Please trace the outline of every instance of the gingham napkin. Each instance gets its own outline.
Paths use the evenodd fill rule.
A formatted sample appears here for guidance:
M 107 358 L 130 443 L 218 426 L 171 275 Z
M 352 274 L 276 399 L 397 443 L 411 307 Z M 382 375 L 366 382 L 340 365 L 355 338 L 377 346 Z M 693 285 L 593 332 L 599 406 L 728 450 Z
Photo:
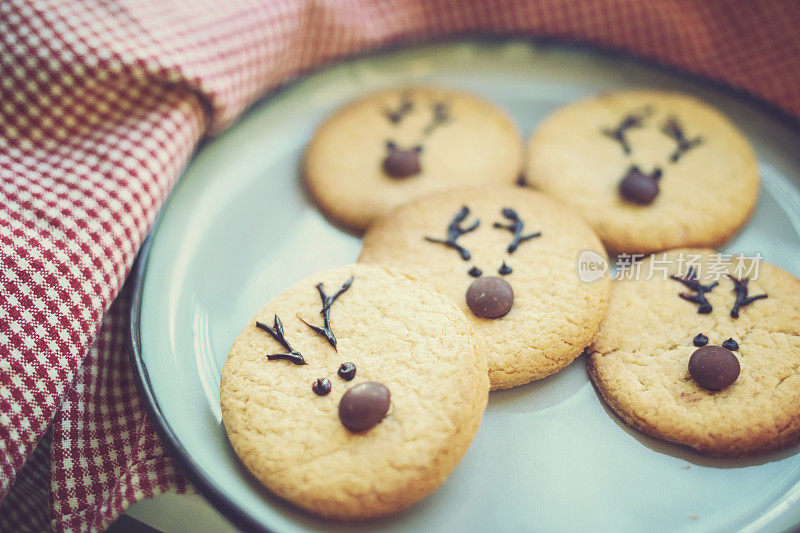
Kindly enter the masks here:
M 416 42 L 433 37 L 490 34 L 547 36 L 620 50 L 714 79 L 761 98 L 797 117 L 800 113 L 800 2 L 793 0 L 728 1 L 722 0 L 543 0 L 539 1 L 425 0 L 273 0 L 52 0 L 42 1 L 0 0 L 0 498 L 0 531 L 101 530 L 134 502 L 169 490 L 192 490 L 163 449 L 141 406 L 128 360 L 128 291 L 122 286 L 138 249 L 165 198 L 202 136 L 225 129 L 256 97 L 305 70 L 336 58 L 398 42 Z

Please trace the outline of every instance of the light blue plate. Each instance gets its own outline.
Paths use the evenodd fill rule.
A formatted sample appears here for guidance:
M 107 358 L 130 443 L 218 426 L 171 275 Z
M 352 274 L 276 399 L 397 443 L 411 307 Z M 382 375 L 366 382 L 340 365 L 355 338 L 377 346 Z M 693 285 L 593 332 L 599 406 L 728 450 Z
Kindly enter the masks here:
M 524 43 L 461 42 L 387 53 L 338 65 L 311 76 L 260 103 L 230 130 L 201 149 L 170 199 L 139 266 L 137 296 L 133 311 L 134 360 L 153 419 L 170 449 L 202 492 L 239 526 L 280 531 L 411 531 L 520 531 L 525 530 L 662 531 L 780 531 L 800 524 L 800 455 L 797 448 L 751 460 L 712 460 L 625 428 L 599 401 L 580 360 L 550 378 L 508 391 L 493 393 L 481 428 L 468 453 L 441 489 L 413 508 L 383 520 L 347 526 L 311 517 L 265 492 L 239 465 L 220 425 L 219 371 L 230 345 L 245 323 L 272 297 L 296 281 L 322 269 L 356 260 L 360 241 L 330 226 L 304 196 L 298 177 L 300 156 L 316 125 L 341 104 L 374 89 L 412 82 L 438 84 L 477 92 L 509 111 L 526 137 L 543 116 L 564 103 L 605 90 L 643 86 L 686 91 L 712 103 L 729 115 L 756 145 L 764 184 L 757 210 L 750 224 L 725 250 L 760 254 L 797 275 L 800 271 L 800 138 L 795 124 L 743 98 L 641 63 L 593 52 Z

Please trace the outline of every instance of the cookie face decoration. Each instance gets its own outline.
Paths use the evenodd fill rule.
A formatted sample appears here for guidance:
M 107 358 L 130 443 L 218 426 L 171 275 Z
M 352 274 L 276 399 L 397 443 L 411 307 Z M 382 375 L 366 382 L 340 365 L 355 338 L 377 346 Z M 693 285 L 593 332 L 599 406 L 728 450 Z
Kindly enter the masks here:
M 590 341 L 600 324 L 608 296 L 608 278 L 602 278 L 590 283 L 581 282 L 576 271 L 579 254 L 588 250 L 605 254 L 595 234 L 576 216 L 539 193 L 512 187 L 475 187 L 455 189 L 406 204 L 374 223 L 366 234 L 359 262 L 387 264 L 435 286 L 460 306 L 481 338 L 481 348 L 488 360 L 492 389 L 513 387 L 551 374 L 573 361 Z
M 477 278 L 469 287 L 466 294 L 466 299 L 469 309 L 477 316 L 481 318 L 498 318 L 507 314 L 513 304 L 514 293 L 510 284 L 502 278 L 494 277 L 481 277 L 484 271 L 477 266 L 472 266 L 467 273 L 472 277 Z M 476 219 L 467 229 L 459 226 L 469 214 L 469 207 L 463 205 L 448 226 L 446 239 L 439 239 L 426 236 L 425 241 L 442 244 L 455 250 L 464 261 L 470 261 L 471 253 L 465 248 L 457 243 L 457 239 L 464 234 L 477 230 L 481 220 Z M 541 231 L 522 236 L 522 229 L 524 225 L 517 212 L 508 207 L 501 209 L 502 216 L 510 219 L 511 223 L 507 225 L 497 222 L 492 226 L 497 229 L 506 229 L 513 233 L 513 237 L 506 250 L 509 255 L 514 253 L 521 243 L 533 238 L 541 236 Z M 497 272 L 502 276 L 508 276 L 514 270 L 503 261 Z
M 412 87 L 393 89 L 369 95 L 343 108 L 321 125 L 308 147 L 304 161 L 304 178 L 308 189 L 324 213 L 335 222 L 355 231 L 363 231 L 371 221 L 407 200 L 460 185 L 513 184 L 521 169 L 522 147 L 515 126 L 503 111 L 474 95 L 437 88 Z
M 631 202 L 641 205 L 647 205 L 653 202 L 659 192 L 658 182 L 663 174 L 662 167 L 657 167 L 649 172 L 645 172 L 640 169 L 638 164 L 631 164 L 620 181 L 619 190 L 621 197 Z M 648 106 L 641 110 L 635 110 L 626 114 L 615 128 L 603 128 L 599 131 L 620 145 L 625 155 L 635 157 L 627 134 L 628 130 L 643 128 L 654 113 L 653 107 Z M 684 154 L 702 143 L 702 137 L 686 138 L 679 120 L 673 116 L 665 119 L 659 130 L 664 134 L 675 141 L 676 146 L 670 153 L 666 160 L 671 164 L 677 163 Z
M 587 359 L 590 374 L 604 400 L 626 423 L 655 437 L 690 446 L 705 454 L 730 456 L 747 455 L 779 449 L 800 441 L 800 280 L 767 263 L 737 257 L 721 260 L 719 254 L 707 249 L 681 249 L 647 258 L 637 270 L 640 278 L 615 281 L 606 318 Z M 669 274 L 649 276 L 645 273 L 665 271 Z M 694 258 L 693 265 L 685 268 L 687 258 Z
M 610 252 L 645 253 L 681 246 L 717 246 L 722 244 L 748 219 L 757 199 L 759 179 L 754 153 L 747 141 L 726 118 L 710 107 L 686 95 L 653 91 L 626 91 L 606 94 L 560 108 L 543 122 L 530 140 L 527 176 L 529 183 L 575 208 L 597 230 Z
M 362 519 L 393 512 L 414 503 L 436 488 L 461 458 L 477 430 L 489 394 L 485 358 L 477 352 L 475 334 L 460 310 L 431 286 L 377 266 L 353 265 L 322 272 L 293 286 L 272 300 L 236 338 L 223 368 L 220 389 L 223 422 L 233 448 L 246 467 L 272 492 L 318 515 L 342 519 Z
M 431 113 L 430 122 L 421 130 L 418 144 L 404 148 L 399 147 L 394 139 L 386 139 L 387 154 L 382 163 L 382 168 L 387 177 L 398 179 L 407 178 L 419 174 L 421 170 L 420 158 L 424 148 L 424 141 L 440 126 L 448 122 L 450 118 L 449 104 L 445 99 L 431 104 L 430 109 Z M 388 121 L 395 125 L 399 125 L 407 116 L 415 111 L 416 104 L 409 91 L 401 94 L 401 101 L 397 110 L 388 109 L 384 112 Z
M 710 390 L 720 390 L 732 384 L 738 376 L 740 371 L 739 361 L 732 352 L 739 349 L 738 343 L 731 337 L 718 346 L 708 346 L 708 336 L 701 333 L 693 338 L 693 345 L 699 347 L 692 355 L 689 361 L 689 373 L 699 385 Z M 681 277 L 673 275 L 669 278 L 680 282 L 692 292 L 679 294 L 680 298 L 698 305 L 697 310 L 698 314 L 709 314 L 714 310 L 706 295 L 719 285 L 718 281 L 703 285 L 698 278 L 695 267 L 689 267 L 685 276 Z M 767 296 L 766 294 L 748 296 L 748 278 L 740 279 L 727 275 L 733 284 L 736 297 L 730 312 L 731 318 L 739 318 L 739 309 Z
M 387 386 L 378 382 L 365 382 L 347 391 L 343 396 L 339 405 L 339 414 L 342 424 L 349 429 L 358 431 L 371 428 L 383 419 L 390 407 L 390 393 Z M 354 280 L 353 275 L 331 297 L 326 294 L 323 283 L 319 283 L 315 286 L 322 300 L 322 314 L 324 327 L 314 326 L 298 316 L 297 318 L 317 334 L 323 337 L 335 351 L 337 340 L 331 328 L 330 309 L 337 298 L 350 288 Z M 285 336 L 283 325 L 277 313 L 274 317 L 274 325 L 271 327 L 259 321 L 255 321 L 255 327 L 266 332 L 286 350 L 286 351 L 267 355 L 267 360 L 285 360 L 297 365 L 304 365 L 308 364 L 302 354 L 292 348 Z M 332 382 L 326 377 L 314 379 L 311 389 L 317 396 L 325 396 L 332 391 Z M 354 363 L 346 362 L 339 366 L 337 375 L 346 381 L 352 381 L 356 374 L 357 369 Z
M 721 390 L 733 384 L 740 374 L 740 364 L 733 351 L 738 349 L 738 344 L 733 339 L 729 339 L 719 346 L 704 344 L 692 353 L 688 365 L 688 369 L 691 376 L 697 384 L 709 390 Z M 693 344 L 698 345 L 696 336 Z

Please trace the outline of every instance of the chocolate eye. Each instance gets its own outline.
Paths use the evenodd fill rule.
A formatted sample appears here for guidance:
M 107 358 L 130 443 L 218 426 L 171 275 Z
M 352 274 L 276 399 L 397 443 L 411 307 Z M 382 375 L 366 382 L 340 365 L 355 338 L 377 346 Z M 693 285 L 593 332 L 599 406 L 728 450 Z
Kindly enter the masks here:
M 702 333 L 700 333 L 694 337 L 693 342 L 694 346 L 699 347 L 706 346 L 708 342 L 709 338 Z
M 395 151 L 397 148 L 397 144 L 390 140 L 387 140 L 385 144 L 386 148 L 391 151 Z
M 423 146 L 421 145 L 416 145 L 418 146 L 414 146 L 412 150 L 417 153 L 421 153 L 423 150 Z
M 312 386 L 312 390 L 316 395 L 323 396 L 327 395 L 331 390 L 332 386 L 330 381 L 326 378 L 319 378 L 313 382 Z
M 356 371 L 356 366 L 351 362 L 344 362 L 339 368 L 337 374 L 343 379 L 347 381 L 351 381 L 355 377 Z
M 721 346 L 731 351 L 736 351 L 740 348 L 738 344 L 734 339 L 730 338 L 723 342 Z
M 504 260 L 500 269 L 499 267 L 498 273 L 503 276 L 511 274 L 514 270 L 506 264 Z
M 469 275 L 476 278 L 479 277 L 483 274 L 482 270 L 476 266 L 473 266 L 468 272 Z

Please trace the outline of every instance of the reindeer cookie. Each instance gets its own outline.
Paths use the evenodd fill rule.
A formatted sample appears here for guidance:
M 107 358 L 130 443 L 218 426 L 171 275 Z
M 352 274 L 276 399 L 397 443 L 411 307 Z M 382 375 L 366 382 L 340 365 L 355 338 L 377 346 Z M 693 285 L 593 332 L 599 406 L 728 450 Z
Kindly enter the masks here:
M 586 360 L 590 374 L 603 399 L 627 424 L 655 437 L 686 445 L 708 455 L 735 456 L 765 452 L 791 445 L 800 440 L 800 281 L 779 268 L 753 259 L 727 258 L 706 249 L 685 249 L 656 254 L 636 266 L 638 274 L 614 282 L 607 316 Z
M 607 303 L 609 284 L 606 276 L 587 284 L 579 279 L 577 268 L 580 253 L 605 254 L 598 238 L 582 220 L 540 193 L 514 187 L 475 187 L 456 189 L 414 201 L 398 208 L 372 225 L 365 236 L 359 261 L 384 263 L 431 283 L 456 302 L 470 319 L 481 340 L 482 351 L 487 358 L 492 389 L 510 388 L 550 375 L 570 363 L 591 341 L 600 324 Z
M 223 421 L 232 446 L 246 467 L 272 492 L 316 514 L 337 519 L 361 519 L 393 512 L 416 502 L 438 487 L 462 457 L 478 428 L 488 395 L 485 358 L 477 352 L 474 331 L 459 309 L 430 286 L 374 265 L 351 265 L 322 272 L 287 289 L 262 309 L 235 340 L 221 373 L 221 402 Z
M 435 88 L 412 87 L 393 89 L 369 95 L 341 109 L 320 126 L 307 148 L 304 163 L 304 179 L 309 191 L 328 218 L 345 227 L 360 232 L 374 219 L 410 199 L 461 185 L 514 184 L 522 166 L 522 146 L 517 130 L 508 116 L 494 105 L 470 94 Z
M 748 142 L 729 120 L 704 103 L 683 94 L 639 90 L 606 94 L 563 107 L 544 120 L 530 140 L 526 173 L 530 185 L 571 206 L 594 227 L 610 252 L 646 253 L 684 246 L 720 246 L 749 218 L 757 200 L 759 180 L 756 158 Z

